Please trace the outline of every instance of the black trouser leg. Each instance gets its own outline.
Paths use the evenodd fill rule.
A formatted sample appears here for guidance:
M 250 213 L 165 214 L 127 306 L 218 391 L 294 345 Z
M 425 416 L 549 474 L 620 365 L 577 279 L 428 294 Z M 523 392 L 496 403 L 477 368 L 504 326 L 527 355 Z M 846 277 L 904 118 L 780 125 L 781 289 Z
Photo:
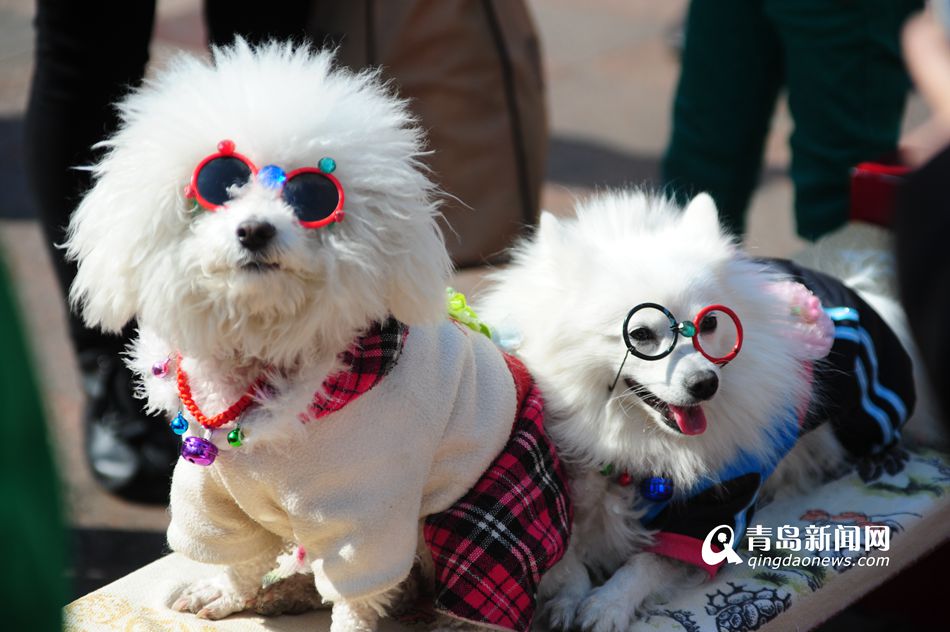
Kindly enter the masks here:
M 39 0 L 37 6 L 35 67 L 26 117 L 26 164 L 31 187 L 38 204 L 42 225 L 64 297 L 75 275 L 75 265 L 66 262 L 61 251 L 54 246 L 63 243 L 69 216 L 90 184 L 89 174 L 74 167 L 93 164 L 97 157 L 91 146 L 107 137 L 115 129 L 117 118 L 112 104 L 141 81 L 147 61 L 154 16 L 154 0 L 106 0 L 94 2 L 77 2 L 73 0 Z M 76 314 L 70 314 L 70 332 L 77 351 L 96 350 L 118 352 L 124 344 L 124 339 L 86 328 Z

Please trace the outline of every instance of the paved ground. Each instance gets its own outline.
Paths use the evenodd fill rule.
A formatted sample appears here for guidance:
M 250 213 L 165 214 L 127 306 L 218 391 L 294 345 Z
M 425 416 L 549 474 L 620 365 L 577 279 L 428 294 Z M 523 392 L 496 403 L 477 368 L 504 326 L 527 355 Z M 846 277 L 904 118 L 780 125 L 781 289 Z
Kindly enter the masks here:
M 656 178 L 659 160 L 668 136 L 670 103 L 678 71 L 676 53 L 669 44 L 685 8 L 685 0 L 530 0 L 544 45 L 553 138 L 543 204 L 556 212 L 569 212 L 571 200 L 599 185 L 648 184 Z M 26 191 L 20 162 L 22 118 L 31 69 L 33 1 L 27 0 L 0 0 L 0 245 L 17 282 L 47 391 L 47 402 L 73 526 L 82 527 L 81 543 L 95 538 L 96 528 L 159 532 L 168 521 L 163 509 L 144 509 L 110 498 L 94 485 L 82 458 L 79 421 L 82 403 L 77 372 L 65 332 L 64 311 Z M 792 127 L 783 107 L 778 109 L 766 153 L 766 176 L 753 201 L 747 244 L 762 254 L 786 255 L 802 246 L 792 231 L 789 182 L 783 174 L 788 162 L 787 138 Z M 152 55 L 158 63 L 176 48 L 186 47 L 201 51 L 203 34 L 196 0 L 162 0 Z M 468 291 L 477 290 L 479 272 L 465 274 L 456 284 Z M 914 101 L 909 114 L 910 120 L 921 120 L 923 108 Z

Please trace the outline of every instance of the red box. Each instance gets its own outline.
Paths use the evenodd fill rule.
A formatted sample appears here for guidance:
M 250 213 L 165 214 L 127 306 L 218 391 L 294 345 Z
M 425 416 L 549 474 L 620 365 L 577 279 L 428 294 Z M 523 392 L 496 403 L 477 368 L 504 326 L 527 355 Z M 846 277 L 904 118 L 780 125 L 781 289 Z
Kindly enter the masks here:
M 897 200 L 897 191 L 911 169 L 905 165 L 889 163 L 863 162 L 851 170 L 850 220 L 867 222 L 891 229 Z

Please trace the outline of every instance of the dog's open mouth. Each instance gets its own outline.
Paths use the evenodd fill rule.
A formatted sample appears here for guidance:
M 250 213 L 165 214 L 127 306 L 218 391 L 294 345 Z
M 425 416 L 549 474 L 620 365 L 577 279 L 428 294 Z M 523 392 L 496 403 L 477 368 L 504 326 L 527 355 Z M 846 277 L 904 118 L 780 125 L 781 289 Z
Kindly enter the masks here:
M 626 385 L 645 403 L 659 413 L 667 426 L 683 434 L 691 436 L 701 434 L 706 431 L 707 423 L 704 411 L 700 405 L 690 406 L 678 406 L 664 401 L 655 395 L 643 386 L 630 378 L 624 378 Z
M 277 263 L 257 261 L 254 261 L 243 264 L 241 267 L 242 270 L 252 272 L 260 272 L 260 273 L 279 270 L 281 266 Z

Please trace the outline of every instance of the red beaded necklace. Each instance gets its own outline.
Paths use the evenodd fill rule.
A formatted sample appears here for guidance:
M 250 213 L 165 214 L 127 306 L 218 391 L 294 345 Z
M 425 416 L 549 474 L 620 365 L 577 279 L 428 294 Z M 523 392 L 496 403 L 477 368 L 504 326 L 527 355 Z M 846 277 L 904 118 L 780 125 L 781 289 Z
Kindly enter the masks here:
M 220 413 L 210 418 L 201 411 L 193 399 L 187 375 L 182 367 L 182 358 L 180 352 L 177 356 L 176 368 L 178 391 L 180 399 L 183 405 L 202 426 L 208 429 L 216 429 L 236 419 L 249 407 L 254 403 L 254 394 L 264 382 L 263 376 L 253 382 L 239 400 Z

